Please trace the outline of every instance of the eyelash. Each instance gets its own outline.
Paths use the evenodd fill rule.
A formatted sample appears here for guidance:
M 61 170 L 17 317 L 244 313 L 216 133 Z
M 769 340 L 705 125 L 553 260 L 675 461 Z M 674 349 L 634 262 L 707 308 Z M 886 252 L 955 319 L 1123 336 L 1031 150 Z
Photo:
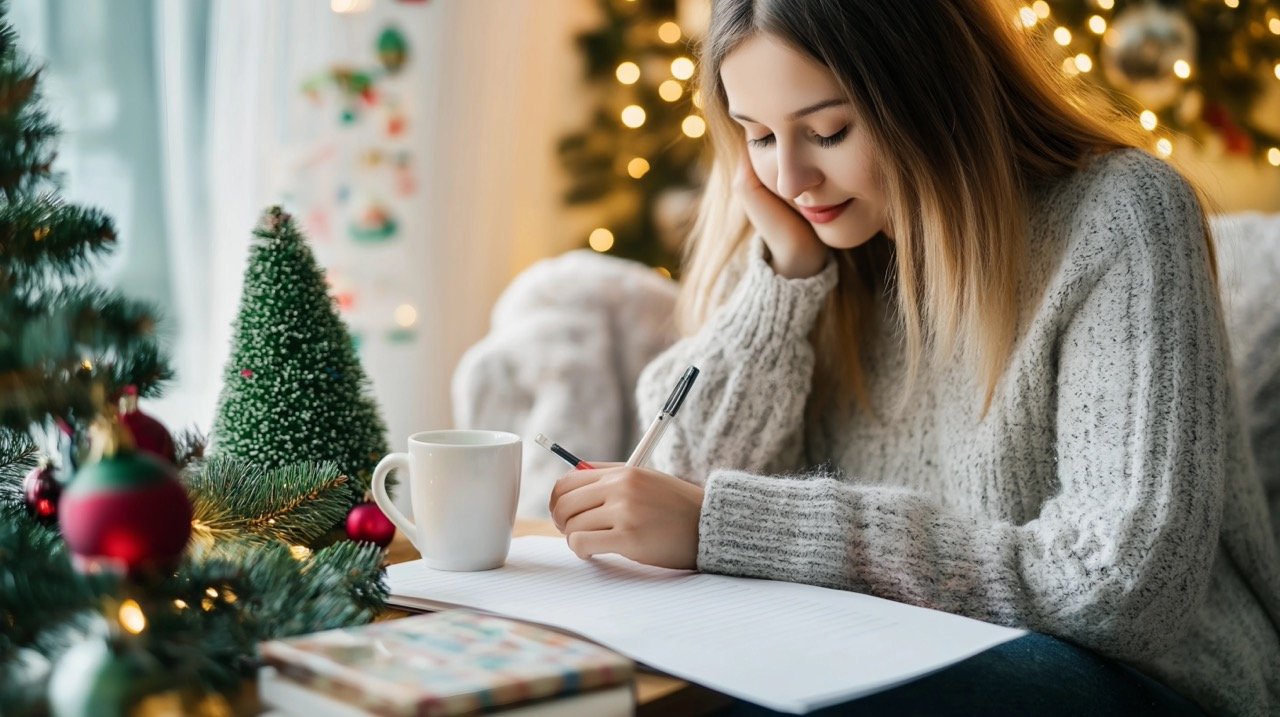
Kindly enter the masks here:
M 814 139 L 821 147 L 828 148 L 836 145 L 843 141 L 848 133 L 849 129 L 847 126 L 831 136 L 826 136 L 814 135 Z M 748 144 L 754 147 L 761 148 L 771 145 L 775 139 L 771 134 L 757 139 L 748 139 Z

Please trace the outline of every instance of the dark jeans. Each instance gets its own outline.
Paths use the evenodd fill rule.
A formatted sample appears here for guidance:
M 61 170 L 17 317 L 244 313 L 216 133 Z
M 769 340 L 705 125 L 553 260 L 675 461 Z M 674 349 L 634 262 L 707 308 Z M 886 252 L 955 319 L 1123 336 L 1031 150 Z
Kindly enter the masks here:
M 824 717 L 839 715 L 947 716 L 956 715 L 1035 715 L 1039 717 L 1076 716 L 1101 717 L 1105 715 L 1181 717 L 1205 717 L 1202 709 L 1162 684 L 1132 668 L 1047 635 L 1034 633 L 1002 644 L 931 675 L 885 691 L 810 713 Z M 739 702 L 716 714 L 728 717 L 773 715 L 781 714 L 749 703 Z

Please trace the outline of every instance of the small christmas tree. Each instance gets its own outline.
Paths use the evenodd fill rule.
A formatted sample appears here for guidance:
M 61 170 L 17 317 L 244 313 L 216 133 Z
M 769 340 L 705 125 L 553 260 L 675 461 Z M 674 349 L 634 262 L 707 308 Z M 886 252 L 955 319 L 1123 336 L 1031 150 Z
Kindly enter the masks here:
M 255 234 L 259 239 L 251 250 L 240 309 L 212 433 L 214 452 L 229 455 L 268 469 L 305 461 L 332 461 L 348 478 L 353 504 L 364 496 L 373 467 L 387 451 L 384 428 L 347 330 L 338 315 L 323 274 L 292 217 L 276 206 L 266 212 Z

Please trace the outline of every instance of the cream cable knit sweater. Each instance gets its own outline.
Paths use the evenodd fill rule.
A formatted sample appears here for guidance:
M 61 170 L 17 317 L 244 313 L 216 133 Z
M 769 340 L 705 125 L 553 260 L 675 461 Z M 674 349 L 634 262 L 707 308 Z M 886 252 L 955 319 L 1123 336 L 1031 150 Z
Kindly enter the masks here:
M 653 415 L 686 365 L 698 365 L 703 373 L 650 465 L 705 486 L 697 563 L 703 571 L 794 581 L 858 591 L 1054 635 L 1129 662 L 1220 715 L 1280 713 L 1280 563 L 1261 486 L 1254 474 L 1237 408 L 1217 294 L 1210 276 L 1193 192 L 1177 173 L 1145 152 L 1126 150 L 1106 154 L 1072 177 L 1034 192 L 1029 272 L 1018 342 L 987 417 L 979 422 L 980 388 L 959 365 L 928 370 L 902 417 L 890 415 L 903 381 L 903 342 L 887 329 L 877 341 L 867 378 L 878 420 L 851 410 L 805 425 L 815 353 L 808 337 L 821 303 L 837 281 L 834 264 L 810 279 L 786 280 L 772 273 L 757 242 L 736 292 L 699 333 L 682 339 L 642 371 L 636 395 L 641 417 Z

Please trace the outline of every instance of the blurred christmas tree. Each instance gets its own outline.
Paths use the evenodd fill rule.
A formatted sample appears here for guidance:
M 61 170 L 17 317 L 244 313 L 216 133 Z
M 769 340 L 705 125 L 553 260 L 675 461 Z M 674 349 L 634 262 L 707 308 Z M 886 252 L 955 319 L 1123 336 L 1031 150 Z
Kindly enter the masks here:
M 1062 72 L 1112 89 L 1140 125 L 1152 133 L 1152 148 L 1165 157 L 1172 152 L 1171 133 L 1190 136 L 1212 152 L 1256 157 L 1280 168 L 1280 7 L 1263 0 L 1039 0 L 1029 4 L 1016 3 L 1019 23 L 1029 31 L 1042 33 L 1044 42 L 1059 49 Z
M 642 261 L 669 272 L 678 265 L 680 246 L 691 219 L 697 187 L 701 184 L 699 161 L 705 125 L 690 85 L 694 75 L 693 42 L 677 19 L 685 3 L 672 0 L 598 0 L 604 24 L 577 38 L 585 57 L 586 80 L 597 102 L 586 127 L 561 139 L 557 150 L 570 178 L 565 200 L 568 205 L 597 207 L 604 221 L 587 240 L 592 249 Z
M 339 317 L 322 272 L 292 217 L 277 207 L 268 210 L 255 234 L 259 238 L 251 250 L 241 304 L 212 434 L 215 451 L 271 469 L 302 461 L 332 460 L 348 478 L 352 506 L 364 496 L 374 465 L 388 452 L 384 425 L 369 392 L 369 383 L 361 367 L 347 329 Z

